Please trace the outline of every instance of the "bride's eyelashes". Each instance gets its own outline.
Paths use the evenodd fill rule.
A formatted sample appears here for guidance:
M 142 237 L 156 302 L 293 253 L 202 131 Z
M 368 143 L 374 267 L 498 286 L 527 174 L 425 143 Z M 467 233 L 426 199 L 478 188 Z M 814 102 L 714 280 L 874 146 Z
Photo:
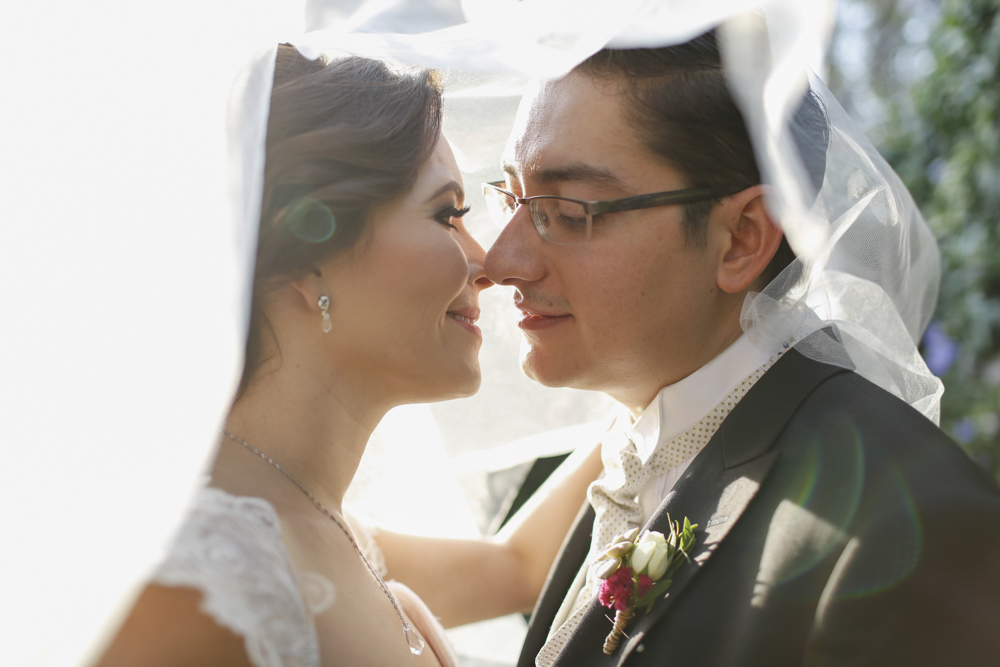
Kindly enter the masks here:
M 452 221 L 456 219 L 460 219 L 471 210 L 471 206 L 465 206 L 461 208 L 457 208 L 453 206 L 450 206 L 438 212 L 434 217 L 436 221 L 449 228 L 456 229 L 457 227 Z

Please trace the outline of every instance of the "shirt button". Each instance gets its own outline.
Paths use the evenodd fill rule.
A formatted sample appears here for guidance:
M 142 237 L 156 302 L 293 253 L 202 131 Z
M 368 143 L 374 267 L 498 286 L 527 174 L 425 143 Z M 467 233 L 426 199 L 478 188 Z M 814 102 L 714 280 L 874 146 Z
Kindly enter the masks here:
M 644 644 L 640 644 L 636 647 L 635 652 L 640 653 L 644 652 L 645 648 Z

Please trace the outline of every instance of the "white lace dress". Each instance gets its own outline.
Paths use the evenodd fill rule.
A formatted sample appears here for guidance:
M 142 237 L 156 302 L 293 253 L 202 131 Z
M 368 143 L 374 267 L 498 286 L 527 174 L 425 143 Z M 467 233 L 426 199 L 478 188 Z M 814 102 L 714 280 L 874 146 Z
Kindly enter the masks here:
M 194 588 L 203 592 L 201 608 L 221 625 L 243 637 L 249 660 L 257 667 L 318 667 L 320 663 L 314 616 L 334 603 L 336 595 L 332 582 L 320 574 L 296 571 L 281 535 L 280 521 L 273 507 L 264 499 L 234 496 L 216 488 L 206 487 L 199 491 L 192 508 L 165 561 L 154 575 L 154 582 L 164 585 Z

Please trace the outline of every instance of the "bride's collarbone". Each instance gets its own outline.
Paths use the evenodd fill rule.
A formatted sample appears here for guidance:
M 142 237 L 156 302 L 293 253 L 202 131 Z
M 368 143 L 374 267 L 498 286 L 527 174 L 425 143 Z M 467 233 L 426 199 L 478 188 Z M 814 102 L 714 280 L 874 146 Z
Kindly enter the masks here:
M 439 665 L 432 651 L 428 645 L 419 657 L 411 653 L 400 621 L 390 602 L 376 585 L 374 590 L 365 582 L 355 587 L 338 587 L 337 599 L 333 605 L 316 617 L 316 627 L 323 665 L 364 665 L 381 666 L 385 665 L 422 667 Z
M 358 566 L 367 571 L 355 545 L 354 539 L 330 519 L 309 507 L 314 511 L 279 511 L 282 528 L 282 536 L 293 561 L 299 569 L 313 570 L 324 575 L 328 568 L 332 574 L 336 574 L 346 567 Z
M 297 570 L 322 575 L 333 584 L 335 592 L 334 603 L 316 615 L 315 620 L 323 665 L 393 665 L 421 667 L 438 665 L 438 661 L 428 646 L 419 657 L 410 652 L 399 617 L 392 603 L 347 536 L 331 520 L 317 521 L 313 516 L 296 514 L 283 519 L 283 536 Z

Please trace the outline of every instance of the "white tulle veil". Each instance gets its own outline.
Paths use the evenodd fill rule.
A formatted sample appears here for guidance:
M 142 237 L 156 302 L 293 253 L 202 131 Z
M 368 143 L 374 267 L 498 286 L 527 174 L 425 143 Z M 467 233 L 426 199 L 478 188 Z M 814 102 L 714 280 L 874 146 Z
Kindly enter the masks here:
M 88 3 L 85 17 L 75 3 L 26 9 L 4 43 L 20 65 L 3 74 L 15 115 L 4 130 L 2 262 L 4 458 L 0 473 L 0 501 L 4 514 L 0 661 L 7 665 L 82 665 L 98 651 L 163 551 L 204 468 L 240 371 L 262 178 L 263 144 L 275 44 L 290 40 L 307 52 L 350 52 L 443 69 L 447 88 L 445 130 L 456 150 L 470 191 L 499 175 L 498 159 L 522 88 L 530 77 L 557 77 L 603 46 L 633 47 L 677 44 L 718 25 L 730 83 L 751 131 L 772 208 L 799 260 L 744 306 L 743 326 L 760 346 L 791 340 L 813 358 L 849 366 L 936 420 L 941 388 L 915 350 L 936 301 L 939 272 L 936 244 L 908 192 L 804 63 L 818 64 L 832 25 L 833 1 L 497 0 L 316 2 L 270 9 L 244 2 L 181 3 L 168 9 L 113 2 Z M 425 479 L 435 471 L 474 472 L 569 447 L 587 436 L 584 423 L 608 407 L 604 398 L 580 392 L 543 390 L 518 377 L 509 293 L 497 288 L 485 293 L 484 395 L 464 403 L 408 407 L 389 417 L 370 448 L 379 456 L 360 476 L 359 487 L 398 468 L 392 492 L 427 497 L 427 508 L 399 517 L 398 495 L 360 490 L 376 512 L 429 532 L 445 524 L 469 535 L 477 530 L 458 483 L 440 484 L 433 496 Z M 830 124 L 822 184 L 811 181 L 791 119 L 807 84 L 818 98 Z M 471 222 L 485 244 L 492 239 L 481 214 Z M 834 323 L 838 339 L 808 335 Z M 479 450 L 513 440 L 518 442 L 485 456 Z M 530 433 L 564 427 L 544 439 Z

